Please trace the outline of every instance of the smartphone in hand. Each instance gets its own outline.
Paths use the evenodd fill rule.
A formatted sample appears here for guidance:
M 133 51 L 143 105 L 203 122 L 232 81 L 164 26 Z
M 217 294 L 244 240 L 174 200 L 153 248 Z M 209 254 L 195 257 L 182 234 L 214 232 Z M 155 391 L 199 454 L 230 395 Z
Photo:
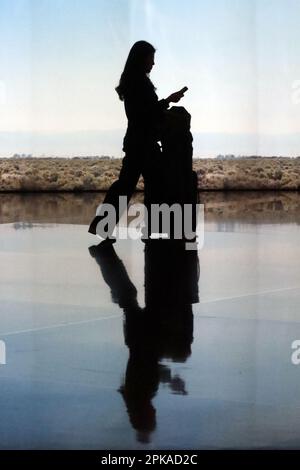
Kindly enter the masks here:
M 186 87 L 184 87 L 178 92 L 182 93 L 185 93 L 188 89 L 189 88 L 185 86 Z

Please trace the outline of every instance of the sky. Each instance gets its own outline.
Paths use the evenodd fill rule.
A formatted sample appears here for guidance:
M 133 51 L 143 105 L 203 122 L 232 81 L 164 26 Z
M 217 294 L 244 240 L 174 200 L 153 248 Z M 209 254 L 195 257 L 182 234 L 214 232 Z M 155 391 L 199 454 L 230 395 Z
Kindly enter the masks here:
M 156 47 L 155 64 L 150 76 L 161 99 L 186 85 L 189 89 L 177 105 L 184 106 L 192 116 L 192 131 L 194 138 L 194 156 L 214 156 L 221 153 L 300 156 L 300 0 L 60 0 L 0 0 L 0 157 L 17 152 L 40 154 L 72 155 L 83 154 L 122 156 L 122 141 L 127 124 L 124 108 L 114 89 L 118 82 L 131 46 L 138 40 L 147 40 Z

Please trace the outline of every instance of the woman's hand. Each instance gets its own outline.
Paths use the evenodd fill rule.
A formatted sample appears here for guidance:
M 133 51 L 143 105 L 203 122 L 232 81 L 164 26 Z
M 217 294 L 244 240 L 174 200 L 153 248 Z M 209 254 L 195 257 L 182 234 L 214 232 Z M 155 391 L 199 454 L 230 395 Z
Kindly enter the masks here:
M 186 87 L 181 90 L 173 93 L 167 98 L 167 102 L 169 103 L 172 102 L 176 103 L 184 96 L 184 92 L 185 92 L 187 88 Z

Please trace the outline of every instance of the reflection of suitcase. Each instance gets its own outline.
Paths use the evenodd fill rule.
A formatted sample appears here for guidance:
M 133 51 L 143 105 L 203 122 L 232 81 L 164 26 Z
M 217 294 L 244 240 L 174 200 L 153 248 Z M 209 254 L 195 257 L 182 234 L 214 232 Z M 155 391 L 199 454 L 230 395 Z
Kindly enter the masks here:
M 197 183 L 197 174 L 192 169 L 192 162 L 193 150 L 192 143 L 193 139 L 190 129 L 190 123 L 191 115 L 182 107 L 173 107 L 165 112 L 165 122 L 161 134 L 162 154 L 152 174 L 145 178 L 145 206 L 147 207 L 149 216 L 151 204 L 156 203 L 161 204 L 165 203 L 169 205 L 176 203 L 180 204 L 183 212 L 184 204 L 192 204 L 192 229 L 195 233 L 196 227 L 196 215 L 198 198 Z M 171 238 L 172 236 L 172 223 L 171 225 Z

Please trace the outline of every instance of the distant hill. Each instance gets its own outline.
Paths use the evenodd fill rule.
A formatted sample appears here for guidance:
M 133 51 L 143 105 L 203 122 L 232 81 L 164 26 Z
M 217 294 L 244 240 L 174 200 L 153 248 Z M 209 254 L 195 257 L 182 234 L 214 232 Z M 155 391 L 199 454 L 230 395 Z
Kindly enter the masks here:
M 0 132 L 0 156 L 11 156 L 16 153 L 21 154 L 31 154 L 35 156 L 60 156 L 93 155 L 112 155 L 120 159 L 123 155 L 122 148 L 127 122 L 124 121 L 124 129 L 96 130 L 54 133 L 38 132 Z M 192 126 L 194 157 L 214 157 L 220 154 L 280 156 L 300 156 L 300 133 L 271 135 L 257 134 L 230 134 L 220 133 L 194 132 Z

